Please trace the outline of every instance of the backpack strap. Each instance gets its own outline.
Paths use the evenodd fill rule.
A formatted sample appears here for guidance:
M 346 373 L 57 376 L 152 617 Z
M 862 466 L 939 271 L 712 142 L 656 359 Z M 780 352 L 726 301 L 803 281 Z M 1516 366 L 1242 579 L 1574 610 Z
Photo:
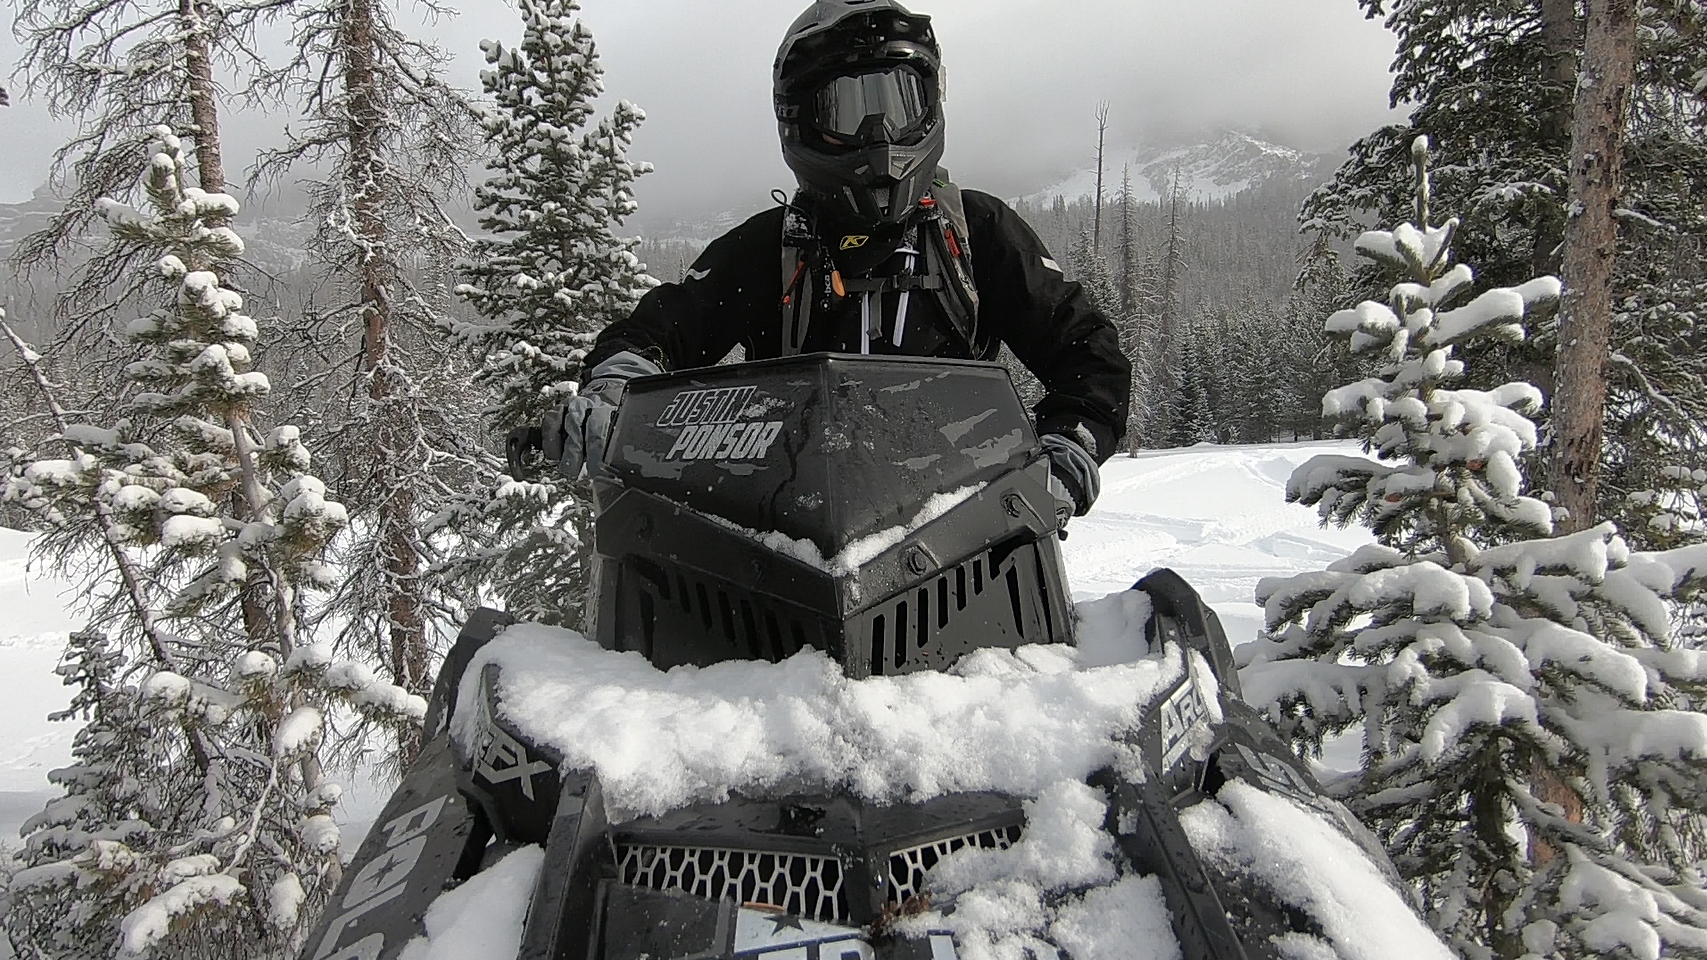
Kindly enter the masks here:
M 950 180 L 947 169 L 939 167 L 927 200 L 935 225 L 934 229 L 925 230 L 924 244 L 928 275 L 942 278 L 936 296 L 945 315 L 977 359 L 990 360 L 999 352 L 999 343 L 978 327 L 979 296 L 975 285 L 972 264 L 972 250 L 962 193 L 959 187 Z
M 894 291 L 917 291 L 933 296 L 955 335 L 965 344 L 972 358 L 994 360 L 1000 348 L 999 342 L 978 327 L 979 297 L 974 280 L 971 243 L 961 189 L 950 180 L 946 169 L 939 167 L 930 191 L 920 205 L 926 208 L 917 229 L 917 247 L 925 262 L 922 273 L 897 277 L 847 279 L 837 292 L 858 293 L 868 297 Z M 785 203 L 782 222 L 780 274 L 781 303 L 780 356 L 799 355 L 806 342 L 817 292 L 812 275 L 822 253 L 812 224 L 799 208 Z
M 784 205 L 781 245 L 781 342 L 779 346 L 781 356 L 793 356 L 801 353 L 810 324 L 813 299 L 808 265 L 809 253 L 817 247 L 810 226 L 800 212 L 791 206 Z

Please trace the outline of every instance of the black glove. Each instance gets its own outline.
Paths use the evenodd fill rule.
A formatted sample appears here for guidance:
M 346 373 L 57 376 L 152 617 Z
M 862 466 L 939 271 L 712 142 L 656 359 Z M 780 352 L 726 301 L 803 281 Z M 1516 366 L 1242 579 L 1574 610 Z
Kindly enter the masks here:
M 511 479 L 522 480 L 532 475 L 543 462 L 540 455 L 543 451 L 543 432 L 539 426 L 514 428 L 506 437 L 506 459 Z
M 1058 503 L 1057 513 L 1063 533 L 1069 516 L 1082 516 L 1089 511 L 1100 493 L 1100 475 L 1094 452 L 1095 442 L 1087 429 L 1081 426 L 1073 434 L 1047 433 L 1040 437 L 1040 442 L 1050 462 L 1051 489 L 1056 492 Z
M 606 443 L 628 380 L 634 377 L 660 373 L 657 364 L 626 350 L 608 358 L 591 371 L 592 377 L 580 393 L 547 412 L 542 425 L 543 457 L 554 462 L 562 473 L 573 480 L 584 474 L 597 475 L 604 469 Z

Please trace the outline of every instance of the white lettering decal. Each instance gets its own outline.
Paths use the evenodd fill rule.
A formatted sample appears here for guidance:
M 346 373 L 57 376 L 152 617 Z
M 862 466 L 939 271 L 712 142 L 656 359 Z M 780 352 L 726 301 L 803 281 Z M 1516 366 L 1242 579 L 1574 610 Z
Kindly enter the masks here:
M 763 433 L 755 446 L 755 450 L 750 455 L 751 459 L 761 459 L 765 457 L 771 445 L 775 440 L 783 427 L 783 423 L 779 421 L 773 421 L 765 424 Z
M 682 430 L 674 444 L 666 455 L 665 460 L 676 459 L 678 455 L 684 451 L 686 447 L 697 434 L 699 427 L 690 427 Z
M 1207 720 L 1207 709 L 1198 693 L 1195 683 L 1188 677 L 1175 692 L 1170 695 L 1161 707 L 1163 756 L 1162 769 L 1167 771 L 1172 769 L 1188 749 L 1191 731 Z
M 664 460 L 749 460 L 763 458 L 783 427 L 783 421 L 758 421 L 747 419 L 763 407 L 749 406 L 757 390 L 755 385 L 681 391 L 667 403 L 654 424 L 661 429 L 680 429 Z
M 374 933 L 322 959 L 323 960 L 376 960 L 384 945 L 384 935 L 379 933 Z
M 398 882 L 378 895 L 360 904 L 337 917 L 329 927 L 315 955 L 315 960 L 325 960 L 347 926 L 368 912 L 398 896 L 404 890 L 405 882 Z M 383 946 L 383 934 L 375 933 L 357 942 L 358 946 L 378 936 Z
M 386 846 L 394 847 L 409 839 L 425 833 L 436 821 L 449 797 L 439 797 L 389 822 L 381 829 L 390 836 Z
M 1300 799 L 1311 799 L 1314 793 L 1307 781 L 1293 768 L 1279 759 L 1255 752 L 1243 744 L 1236 744 L 1238 751 L 1265 786 L 1277 792 Z
M 442 795 L 388 822 L 380 829 L 387 839 L 386 848 L 354 877 L 342 903 L 347 910 L 332 921 L 315 951 L 314 960 L 374 960 L 384 945 L 383 933 L 375 933 L 333 953 L 344 930 L 357 919 L 401 894 L 426 844 L 426 833 L 436 821 L 450 798 Z
M 384 854 L 367 863 L 354 878 L 342 904 L 348 908 L 378 896 L 412 870 L 424 849 L 427 837 L 417 836 L 401 844 L 387 848 Z
M 535 799 L 532 783 L 534 776 L 552 770 L 551 764 L 542 760 L 526 762 L 528 754 L 520 743 L 499 728 L 494 726 L 489 729 L 490 739 L 477 764 L 477 772 L 494 785 L 520 779 L 523 795 L 530 800 Z

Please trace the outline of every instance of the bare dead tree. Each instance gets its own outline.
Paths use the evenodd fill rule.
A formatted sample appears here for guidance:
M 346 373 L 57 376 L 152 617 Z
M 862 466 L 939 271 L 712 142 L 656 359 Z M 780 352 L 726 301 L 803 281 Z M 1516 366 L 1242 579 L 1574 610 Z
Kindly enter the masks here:
M 332 479 L 339 496 L 351 509 L 355 539 L 343 558 L 349 571 L 332 604 L 347 625 L 340 637 L 346 649 L 385 664 L 394 682 L 420 694 L 431 687 L 436 625 L 456 618 L 458 606 L 435 567 L 443 554 L 431 531 L 432 519 L 490 459 L 480 449 L 476 402 L 468 401 L 468 376 L 446 347 L 448 285 L 439 282 L 465 247 L 465 238 L 444 210 L 444 198 L 468 190 L 464 175 L 469 145 L 479 143 L 473 110 L 463 94 L 442 81 L 445 52 L 401 32 L 386 0 L 318 0 L 295 10 L 294 56 L 270 82 L 302 99 L 308 119 L 284 149 L 262 155 L 255 178 L 279 178 L 292 169 L 311 168 L 319 178 L 308 181 L 318 258 L 326 276 L 306 334 L 326 353 L 351 358 L 322 389 L 339 466 Z M 449 9 L 427 4 L 428 14 L 447 14 Z
M 1105 142 L 1109 111 L 1109 105 L 1106 100 L 1098 103 L 1096 110 L 1097 126 L 1096 179 L 1094 204 L 1095 208 L 1093 226 L 1093 236 L 1092 251 L 1100 254 L 1100 234 L 1104 189 Z

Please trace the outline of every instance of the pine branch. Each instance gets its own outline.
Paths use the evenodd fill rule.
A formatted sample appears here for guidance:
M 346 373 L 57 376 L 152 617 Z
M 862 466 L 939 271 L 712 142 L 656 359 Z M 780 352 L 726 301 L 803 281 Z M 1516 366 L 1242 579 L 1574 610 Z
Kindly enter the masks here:
M 163 668 L 179 672 L 181 667 L 171 648 L 177 640 L 159 625 L 142 586 L 144 577 L 126 550 L 120 545 L 122 538 L 116 531 L 117 524 L 108 506 L 97 498 L 94 502 L 94 509 L 103 534 L 102 540 L 121 578 L 127 598 L 158 663 Z M 50 412 L 53 422 L 63 436 L 69 430 L 69 422 L 53 388 L 40 365 L 40 355 L 27 345 L 5 319 L 4 311 L 0 309 L 0 332 L 11 342 L 24 364 Z M 66 441 L 75 456 L 81 459 L 88 455 L 77 444 Z

